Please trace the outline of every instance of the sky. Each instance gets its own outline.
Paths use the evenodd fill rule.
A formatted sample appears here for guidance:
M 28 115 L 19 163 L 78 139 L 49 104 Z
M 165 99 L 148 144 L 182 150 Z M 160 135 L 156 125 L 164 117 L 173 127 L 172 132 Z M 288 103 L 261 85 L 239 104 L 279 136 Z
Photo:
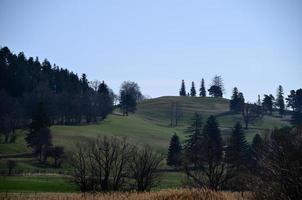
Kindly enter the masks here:
M 225 97 L 230 98 L 233 87 L 237 86 L 249 102 L 255 102 L 258 94 L 275 94 L 278 85 L 282 85 L 287 95 L 291 89 L 302 88 L 302 1 L 298 0 L 187 0 L 87 0 L 83 1 L 59 0 L 44 1 L 38 0 L 0 0 L 0 46 L 7 46 L 15 53 L 24 52 L 26 56 L 39 57 L 40 61 L 47 58 L 50 62 L 79 74 L 86 73 L 89 80 L 104 80 L 117 94 L 122 81 L 129 80 L 137 82 L 141 88 L 143 94 L 153 97 L 172 95 L 178 95 L 182 78 L 184 79 L 188 91 L 193 80 L 198 90 L 203 77 L 208 88 L 214 75 L 221 75 L 224 81 L 226 92 Z

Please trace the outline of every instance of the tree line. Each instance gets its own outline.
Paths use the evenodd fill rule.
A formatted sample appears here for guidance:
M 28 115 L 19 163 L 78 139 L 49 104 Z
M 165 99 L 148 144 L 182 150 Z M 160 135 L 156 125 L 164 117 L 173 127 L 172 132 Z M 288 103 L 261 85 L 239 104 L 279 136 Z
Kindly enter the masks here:
M 214 97 L 223 97 L 224 91 L 224 85 L 223 80 L 221 76 L 216 75 L 213 79 L 209 89 L 208 90 L 209 96 Z M 197 96 L 197 92 L 196 90 L 194 80 L 191 84 L 190 92 L 187 93 L 187 92 L 184 79 L 183 81 L 182 79 L 181 87 L 179 93 L 180 96 L 190 96 L 194 97 Z M 203 78 L 202 78 L 199 91 L 199 96 L 202 97 L 206 97 L 207 95 L 207 91 L 205 86 L 205 82 Z
M 38 57 L 34 58 L 30 57 L 26 58 L 23 52 L 17 55 L 11 52 L 7 47 L 0 48 L 0 133 L 3 135 L 4 143 L 14 143 L 16 139 L 15 129 L 25 128 L 28 132 L 26 138 L 27 145 L 32 148 L 33 152 L 42 163 L 47 163 L 48 157 L 52 157 L 54 161 L 53 166 L 60 167 L 64 157 L 64 148 L 61 146 L 53 146 L 50 126 L 55 124 L 64 125 L 76 125 L 84 123 L 95 123 L 104 119 L 113 111 L 114 107 L 119 107 L 124 116 L 135 112 L 137 103 L 144 98 L 137 83 L 129 81 L 122 82 L 119 96 L 115 95 L 104 81 L 88 81 L 86 74 L 78 75 L 66 69 L 61 68 L 55 64 L 53 65 L 46 59 L 42 62 L 39 61 Z
M 231 135 L 226 139 L 222 138 L 220 128 L 215 116 L 210 116 L 203 125 L 203 117 L 199 113 L 195 113 L 190 124 L 186 130 L 187 138 L 184 143 L 180 143 L 178 135 L 174 134 L 171 139 L 168 151 L 167 164 L 177 168 L 184 172 L 186 176 L 185 183 L 188 186 L 200 188 L 209 188 L 213 190 L 253 191 L 252 195 L 254 199 L 301 199 L 302 181 L 301 183 L 302 172 L 301 168 L 302 162 L 302 156 L 301 123 L 290 127 L 276 128 L 262 136 L 256 133 L 250 146 L 247 142 L 245 132 L 240 122 L 237 122 L 233 127 Z

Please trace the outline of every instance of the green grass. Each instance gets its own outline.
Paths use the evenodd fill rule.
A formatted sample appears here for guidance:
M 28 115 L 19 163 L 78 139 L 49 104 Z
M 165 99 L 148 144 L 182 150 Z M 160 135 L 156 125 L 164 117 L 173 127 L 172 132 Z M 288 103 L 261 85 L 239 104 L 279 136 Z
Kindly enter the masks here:
M 0 177 L 0 192 L 73 192 L 78 191 L 78 187 L 74 184 L 70 178 L 59 176 L 7 176 L 5 177 Z
M 172 188 L 180 188 L 183 184 L 182 182 L 185 175 L 181 172 L 167 172 L 162 174 L 161 180 L 157 187 L 155 187 L 155 190 L 165 189 Z
M 171 136 L 176 132 L 183 142 L 185 138 L 184 130 L 187 126 L 194 112 L 198 112 L 202 114 L 204 123 L 209 115 L 217 115 L 226 113 L 217 117 L 223 137 L 227 138 L 231 132 L 234 125 L 238 120 L 242 122 L 242 118 L 240 114 L 226 114 L 229 109 L 229 100 L 220 98 L 181 97 L 174 97 L 168 96 L 154 99 L 145 100 L 138 105 L 136 114 L 132 114 L 126 117 L 115 115 L 110 115 L 103 121 L 97 124 L 72 126 L 52 126 L 51 129 L 53 136 L 53 145 L 63 145 L 67 153 L 72 152 L 74 146 L 77 142 L 90 138 L 94 138 L 109 135 L 128 138 L 129 141 L 137 145 L 142 145 L 149 144 L 161 152 L 166 153 Z M 16 185 L 21 184 L 20 188 L 24 187 L 29 189 L 38 187 L 37 192 L 41 183 L 42 191 L 44 186 L 49 179 L 49 184 L 54 183 L 57 178 L 60 183 L 71 184 L 61 177 L 49 177 L 46 179 L 41 177 L 37 178 L 21 177 L 16 178 L 10 177 L 1 179 L 0 188 L 9 188 L 16 181 Z M 250 124 L 250 129 L 246 131 L 247 142 L 251 142 L 255 134 L 259 133 L 263 135 L 267 129 L 288 125 L 289 123 L 275 116 L 264 116 L 263 118 Z M 39 170 L 44 169 L 51 172 L 56 172 L 59 170 L 66 170 L 70 169 L 70 165 L 66 162 L 62 165 L 63 169 L 54 168 L 50 165 L 41 165 L 35 158 L 15 157 L 9 158 L 17 161 L 16 170 Z M 26 147 L 26 143 L 24 139 L 26 132 L 20 129 L 17 133 L 17 139 L 15 143 L 11 144 L 0 144 L 0 155 L 11 155 L 31 152 L 31 149 Z M 181 173 L 164 173 L 162 181 L 158 188 L 172 188 L 181 186 Z M 177 102 L 182 114 L 177 127 L 170 128 L 170 121 L 171 103 Z M 6 169 L 6 163 L 8 158 L 4 159 L 0 159 L 0 169 Z M 61 191 L 59 188 L 52 191 Z

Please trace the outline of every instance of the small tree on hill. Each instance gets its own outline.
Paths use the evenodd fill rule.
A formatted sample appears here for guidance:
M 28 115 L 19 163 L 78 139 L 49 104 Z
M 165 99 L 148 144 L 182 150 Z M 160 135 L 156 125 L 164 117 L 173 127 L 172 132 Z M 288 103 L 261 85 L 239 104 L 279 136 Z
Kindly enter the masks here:
M 181 151 L 182 149 L 181 144 L 179 140 L 179 137 L 175 134 L 174 134 L 171 139 L 168 151 L 167 161 L 167 165 L 176 167 L 180 166 L 181 162 Z
M 195 97 L 196 96 L 196 92 L 194 82 L 192 82 L 190 93 L 190 96 Z
M 182 80 L 180 92 L 179 91 L 180 96 L 186 96 L 187 95 L 186 91 L 185 84 L 184 80 Z
M 199 96 L 204 97 L 206 97 L 206 91 L 204 83 L 204 79 L 202 78 L 201 82 L 201 86 L 199 92 L 200 90 L 200 92 Z

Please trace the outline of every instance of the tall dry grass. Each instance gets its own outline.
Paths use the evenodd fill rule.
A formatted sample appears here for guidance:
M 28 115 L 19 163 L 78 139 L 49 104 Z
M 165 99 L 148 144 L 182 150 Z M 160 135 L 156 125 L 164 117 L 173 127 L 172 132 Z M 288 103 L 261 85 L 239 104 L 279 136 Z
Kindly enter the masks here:
M 0 193 L 0 200 L 127 200 L 125 199 L 134 200 L 241 200 L 248 199 L 248 193 L 220 192 L 215 192 L 210 190 L 186 189 L 174 189 L 172 190 L 164 190 L 156 192 L 146 192 L 142 193 L 128 192 L 124 193 L 120 192 L 106 193 L 98 193 L 94 194 L 88 193 L 30 193 Z

